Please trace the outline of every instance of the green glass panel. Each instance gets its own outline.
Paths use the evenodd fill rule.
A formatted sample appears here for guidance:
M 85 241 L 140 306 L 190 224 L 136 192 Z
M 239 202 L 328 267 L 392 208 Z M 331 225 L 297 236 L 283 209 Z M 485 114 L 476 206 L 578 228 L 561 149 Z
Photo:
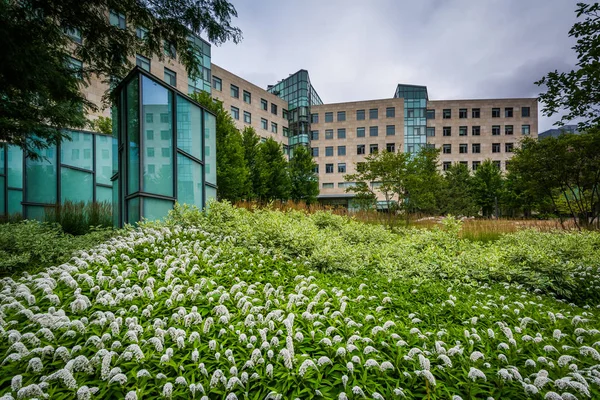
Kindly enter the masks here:
M 23 152 L 19 147 L 15 146 L 8 146 L 7 152 L 8 164 L 8 186 L 15 188 L 23 188 Z
M 41 156 L 37 160 L 27 159 L 26 166 L 26 201 L 29 202 L 51 204 L 57 203 L 57 159 L 56 149 L 54 146 L 37 153 Z
M 113 195 L 113 189 L 111 188 L 100 186 L 96 186 L 96 202 L 100 203 L 104 202 L 108 203 L 112 203 Z
M 122 208 L 122 204 L 123 203 L 119 202 L 119 179 L 117 179 L 112 182 L 113 187 L 112 190 L 112 204 L 113 210 L 112 209 L 113 218 L 113 224 L 116 228 L 120 225 L 119 210 L 121 206 Z
M 128 219 L 126 222 L 130 224 L 134 224 L 140 221 L 140 199 L 138 196 L 127 201 L 128 215 Z
M 0 175 L 4 175 L 5 173 L 5 158 L 6 146 L 2 145 L 0 145 Z
M 46 213 L 45 212 L 45 208 L 41 206 L 25 206 L 25 215 L 26 219 L 31 220 L 33 220 L 44 221 Z
M 23 199 L 23 195 L 22 190 L 12 190 L 8 189 L 8 214 L 11 215 L 18 214 L 22 215 L 23 211 L 21 203 Z
M 92 140 L 93 136 L 89 133 L 79 132 L 69 132 L 70 140 L 64 140 L 61 144 L 61 164 L 68 165 L 84 169 L 93 170 L 93 158 L 92 154 L 93 148 Z
M 144 76 L 142 80 L 143 106 L 143 115 L 154 114 L 152 118 L 143 118 L 143 131 L 152 130 L 156 133 L 151 140 L 144 140 L 145 149 L 151 147 L 162 151 L 155 151 L 155 157 L 144 156 L 143 161 L 143 188 L 145 192 L 167 196 L 173 196 L 173 140 L 172 123 L 173 119 L 172 110 L 172 91 Z
M 216 121 L 215 116 L 206 111 L 204 113 L 205 150 L 205 159 L 204 157 L 205 168 L 204 172 L 205 176 L 205 181 L 216 185 Z
M 165 218 L 170 210 L 173 208 L 173 202 L 168 200 L 157 199 L 151 198 L 143 198 L 143 218 L 150 220 L 159 220 Z
M 96 175 L 96 183 L 111 184 L 110 179 L 113 173 L 113 140 L 116 147 L 116 141 L 113 137 L 104 135 L 95 135 L 96 145 L 96 165 L 95 169 Z
M 128 144 L 129 162 L 127 166 L 128 190 L 128 194 L 134 193 L 139 191 L 139 178 L 140 160 L 139 149 L 140 145 L 139 128 L 139 79 L 136 75 L 127 85 L 127 96 L 126 100 L 127 106 L 126 112 L 127 118 L 127 132 Z
M 83 202 L 85 203 L 93 201 L 93 174 L 87 172 L 75 170 L 65 167 L 61 167 L 61 204 L 67 201 L 78 202 Z
M 2 176 L 0 176 L 0 215 L 5 215 L 5 207 L 6 203 L 5 194 L 5 184 L 6 178 Z
M 214 188 L 209 186 L 205 186 L 206 204 L 208 204 L 209 200 L 216 200 L 217 196 L 217 190 Z
M 177 159 L 178 175 L 177 181 L 178 189 L 177 201 L 182 204 L 194 205 L 202 209 L 202 187 L 203 183 L 202 178 L 202 166 L 190 159 L 178 153 Z
M 202 160 L 203 156 L 202 147 L 202 110 L 194 104 L 180 96 L 177 96 L 177 144 L 178 148 L 199 159 Z

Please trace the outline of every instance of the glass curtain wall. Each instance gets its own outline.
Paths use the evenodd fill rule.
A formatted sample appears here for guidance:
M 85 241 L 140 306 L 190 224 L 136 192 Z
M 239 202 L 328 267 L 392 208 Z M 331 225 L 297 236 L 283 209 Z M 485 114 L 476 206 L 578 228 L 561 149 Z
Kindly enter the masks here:
M 190 94 L 195 92 L 204 91 L 210 94 L 212 89 L 211 66 L 211 45 L 207 42 L 196 36 L 190 36 L 189 40 L 194 46 L 196 50 L 195 54 L 200 66 L 199 67 L 198 76 L 194 77 L 188 77 L 188 93 Z
M 421 148 L 426 146 L 426 111 L 428 96 L 427 87 L 423 86 L 409 85 L 398 84 L 394 98 L 404 98 L 404 148 L 406 153 L 415 154 L 419 152 Z

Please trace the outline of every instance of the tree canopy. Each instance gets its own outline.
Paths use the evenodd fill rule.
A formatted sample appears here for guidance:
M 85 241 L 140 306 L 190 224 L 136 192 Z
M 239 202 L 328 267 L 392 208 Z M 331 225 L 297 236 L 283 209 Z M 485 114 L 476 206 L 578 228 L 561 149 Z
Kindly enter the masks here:
M 289 169 L 291 184 L 291 191 L 290 196 L 293 201 L 303 201 L 309 204 L 316 203 L 319 192 L 319 186 L 318 177 L 315 171 L 316 164 L 307 148 L 303 146 L 297 146 L 294 150 L 289 165 Z

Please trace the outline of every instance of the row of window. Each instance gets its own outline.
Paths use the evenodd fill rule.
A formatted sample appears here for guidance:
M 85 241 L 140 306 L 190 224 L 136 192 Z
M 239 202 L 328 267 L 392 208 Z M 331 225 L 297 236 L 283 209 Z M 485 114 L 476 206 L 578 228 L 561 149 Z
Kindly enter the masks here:
M 112 10 L 110 10 L 109 16 L 109 20 L 110 24 L 117 27 L 121 29 L 126 29 L 127 25 L 125 15 Z M 176 57 L 176 50 L 175 45 L 167 41 L 164 41 L 163 44 L 165 55 L 173 59 L 177 58 Z M 81 43 L 81 35 L 78 30 L 74 29 L 75 30 L 68 30 L 67 33 L 71 38 L 78 43 Z M 148 34 L 148 30 L 142 27 L 136 27 L 136 35 L 139 39 L 144 40 Z
M 252 114 L 247 111 L 242 111 L 243 119 L 244 124 L 252 124 Z M 232 117 L 237 120 L 240 120 L 240 109 L 232 105 L 230 110 Z M 269 122 L 266 118 L 261 118 L 261 128 L 264 130 L 269 130 Z M 271 121 L 270 126 L 270 131 L 277 134 L 279 127 L 277 123 Z M 283 126 L 283 134 L 287 137 L 288 128 Z
M 347 139 L 347 130 L 344 128 L 337 128 L 337 139 Z M 370 126 L 369 129 L 369 137 L 375 137 L 379 136 L 379 126 Z M 396 134 L 396 130 L 395 125 L 386 125 L 386 136 L 393 136 Z M 325 140 L 329 140 L 334 139 L 334 129 L 326 129 L 324 137 Z M 366 137 L 366 127 L 360 127 L 356 129 L 356 137 Z M 312 130 L 311 133 L 311 140 L 319 140 L 320 135 L 318 130 Z
M 164 81 L 171 86 L 176 87 L 177 81 L 177 75 L 175 71 L 173 71 L 166 67 L 164 67 Z M 143 56 L 138 54 L 136 57 L 136 65 L 150 73 L 151 67 L 151 60 Z
M 471 152 L 477 154 L 481 153 L 481 143 L 472 143 L 471 146 Z M 442 144 L 442 154 L 452 154 L 452 144 Z M 510 142 L 508 143 L 504 143 L 505 153 L 512 153 L 514 148 L 514 143 Z M 501 143 L 492 143 L 492 153 L 501 153 Z M 464 154 L 468 153 L 468 144 L 459 144 L 459 153 Z
M 514 125 L 504 125 L 504 135 L 514 135 Z M 529 135 L 531 131 L 530 124 L 521 125 L 521 135 Z M 442 128 L 442 136 L 447 137 L 452 136 L 452 127 L 447 126 Z M 492 125 L 492 136 L 497 136 L 501 135 L 501 125 Z M 471 126 L 471 134 L 474 136 L 481 136 L 481 126 Z M 468 126 L 460 126 L 458 131 L 459 136 L 468 136 Z M 435 127 L 426 127 L 427 136 L 433 137 L 436 133 Z
M 472 171 L 476 171 L 481 164 L 483 162 L 479 161 L 472 161 Z M 453 162 L 444 162 L 443 161 L 442 166 L 443 171 L 447 171 L 451 166 Z M 491 162 L 499 169 L 501 169 L 501 161 L 497 160 L 495 160 Z M 464 165 L 468 167 L 468 161 L 460 161 L 459 164 Z M 507 168 L 510 161 L 508 161 L 508 159 L 505 163 L 505 164 Z
M 374 120 L 379 118 L 379 108 L 368 109 L 369 120 Z M 360 110 L 356 110 L 356 120 L 358 121 L 366 119 L 366 112 L 365 108 Z M 327 123 L 334 122 L 334 112 L 324 112 L 324 122 Z M 346 111 L 337 111 L 336 114 L 337 118 L 336 122 L 341 122 L 346 121 Z M 395 107 L 386 107 L 386 118 L 395 118 Z M 311 123 L 319 123 L 319 113 L 311 113 Z
M 514 107 L 504 107 L 504 118 L 512 118 L 514 115 Z M 458 116 L 460 119 L 464 119 L 468 118 L 469 113 L 467 108 L 460 108 L 458 111 Z M 481 118 L 481 108 L 471 108 L 471 118 Z M 452 119 L 452 109 L 442 109 L 442 119 Z M 492 118 L 499 118 L 501 114 L 501 108 L 491 108 L 491 114 Z M 436 109 L 428 109 L 426 112 L 427 119 L 436 119 Z M 521 117 L 530 117 L 530 107 L 521 107 Z
M 230 84 L 230 93 L 231 97 L 238 99 L 240 98 L 240 90 L 238 86 Z M 222 91 L 222 79 L 217 77 L 213 75 L 213 89 L 218 91 Z M 248 104 L 252 104 L 252 94 L 248 91 L 242 89 L 242 97 L 244 102 Z M 261 109 L 268 112 L 269 106 L 268 101 L 264 98 L 260 98 Z M 271 113 L 278 116 L 278 105 L 271 102 L 270 109 Z M 288 110 L 282 108 L 282 117 L 286 119 L 289 117 Z
M 354 182 L 338 182 L 338 188 L 346 188 L 355 186 L 357 184 Z M 330 182 L 326 182 L 322 183 L 322 188 L 325 189 L 330 189 L 335 187 L 334 183 Z
M 356 147 L 356 155 L 365 155 L 367 149 L 365 144 L 357 144 Z M 346 146 L 337 146 L 337 156 L 347 156 Z M 325 157 L 334 156 L 334 146 L 326 146 L 325 149 Z M 369 144 L 369 154 L 377 153 L 379 149 L 379 144 Z M 396 148 L 395 143 L 386 143 L 386 152 L 395 152 Z M 311 147 L 311 153 L 313 157 L 318 157 L 320 152 L 319 147 Z

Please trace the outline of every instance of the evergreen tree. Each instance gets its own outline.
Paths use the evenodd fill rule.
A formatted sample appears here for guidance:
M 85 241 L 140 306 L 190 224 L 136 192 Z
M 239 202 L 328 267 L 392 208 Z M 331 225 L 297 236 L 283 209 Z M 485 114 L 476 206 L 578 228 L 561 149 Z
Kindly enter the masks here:
M 289 164 L 290 177 L 291 181 L 291 199 L 295 201 L 304 201 L 308 204 L 312 204 L 316 202 L 319 191 L 318 175 L 314 172 L 316 165 L 308 149 L 303 146 L 294 147 L 294 152 Z
M 503 183 L 502 175 L 500 169 L 494 165 L 492 161 L 488 159 L 479 166 L 475 172 L 473 179 L 473 193 L 476 204 L 481 208 L 484 217 L 492 217 L 494 214 L 502 193 Z
M 473 178 L 467 166 L 459 163 L 455 163 L 445 172 L 444 179 L 444 188 L 442 196 L 442 212 L 449 215 L 462 216 L 475 216 L 480 209 L 475 202 L 472 192 Z
M 266 190 L 264 195 L 261 200 L 271 201 L 272 200 L 280 200 L 284 201 L 290 199 L 291 183 L 288 168 L 288 163 L 282 149 L 281 144 L 270 138 L 259 145 L 259 157 L 264 164 L 264 171 L 261 178 L 266 186 Z
M 246 196 L 248 200 L 257 200 L 265 197 L 266 195 L 267 188 L 265 180 L 265 172 L 264 159 L 259 156 L 260 148 L 260 138 L 253 127 L 248 126 L 243 129 L 242 138 L 244 150 L 244 157 L 250 173 L 250 187 Z

